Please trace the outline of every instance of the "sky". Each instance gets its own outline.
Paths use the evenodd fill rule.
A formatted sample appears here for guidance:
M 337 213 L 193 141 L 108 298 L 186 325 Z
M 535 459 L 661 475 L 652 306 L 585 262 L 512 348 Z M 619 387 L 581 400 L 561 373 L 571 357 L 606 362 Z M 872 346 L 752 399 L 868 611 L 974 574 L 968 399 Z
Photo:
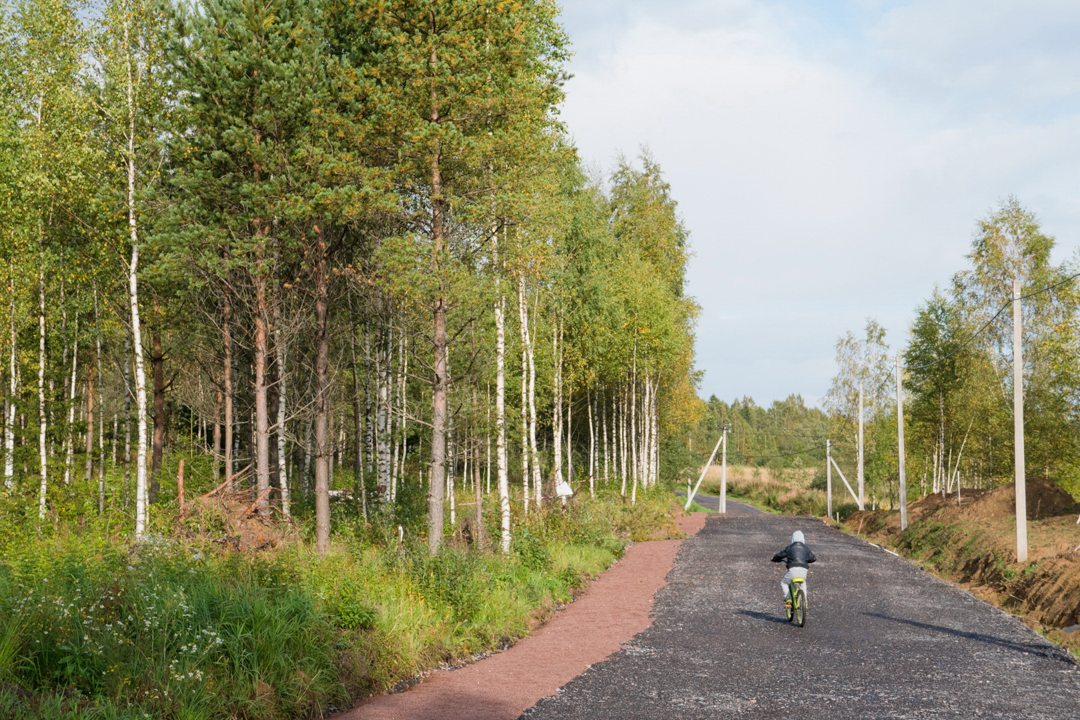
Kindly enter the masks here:
M 563 0 L 563 22 L 574 47 L 562 118 L 586 163 L 609 172 L 620 154 L 633 158 L 646 146 L 662 168 L 692 241 L 686 291 L 700 304 L 695 363 L 705 373 L 698 394 L 729 400 L 750 396 L 761 406 L 797 393 L 809 404 L 821 405 L 835 370 L 835 342 L 849 330 L 858 334 L 872 317 L 885 327 L 891 350 L 903 349 L 917 308 L 964 267 L 977 222 L 1012 195 L 1037 215 L 1045 232 L 1057 238 L 1056 261 L 1072 260 L 1080 244 L 1080 26 L 1080 2 L 1070 0 Z

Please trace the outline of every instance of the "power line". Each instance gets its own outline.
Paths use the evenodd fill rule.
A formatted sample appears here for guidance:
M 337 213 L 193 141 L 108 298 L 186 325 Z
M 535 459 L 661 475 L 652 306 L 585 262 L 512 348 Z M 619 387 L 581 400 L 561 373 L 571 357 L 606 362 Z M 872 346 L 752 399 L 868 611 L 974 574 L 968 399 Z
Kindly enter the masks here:
M 943 357 L 921 365 L 904 368 L 909 371 L 927 368 L 941 363 L 957 354 L 974 340 L 1008 308 L 1012 305 L 1012 299 L 1005 304 L 985 323 L 966 340 L 954 350 Z
M 1052 290 L 1073 280 L 1080 277 L 1080 273 L 1076 273 L 1054 284 L 1042 289 L 1021 296 L 1021 300 L 1027 299 Z
M 970 344 L 1006 310 L 1013 304 L 1014 300 L 1010 299 L 987 321 L 976 331 L 960 345 L 946 356 L 921 365 L 906 367 L 908 371 L 927 368 L 943 362 L 954 356 Z M 1080 273 L 1076 273 L 1056 283 L 1036 291 L 1023 295 L 1018 299 L 1023 300 L 1048 292 L 1073 280 L 1080 277 Z

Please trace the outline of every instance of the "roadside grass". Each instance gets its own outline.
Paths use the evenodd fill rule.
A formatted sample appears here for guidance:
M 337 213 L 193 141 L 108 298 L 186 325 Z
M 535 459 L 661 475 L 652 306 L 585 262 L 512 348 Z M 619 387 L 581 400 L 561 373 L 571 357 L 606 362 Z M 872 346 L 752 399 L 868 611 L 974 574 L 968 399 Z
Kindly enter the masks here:
M 1 515 L 0 546 L 0 718 L 155 718 L 180 720 L 314 718 L 410 680 L 436 666 L 460 663 L 520 638 L 620 556 L 629 542 L 675 536 L 675 506 L 665 489 L 639 493 L 636 506 L 609 492 L 522 516 L 518 507 L 511 555 L 496 552 L 498 523 L 493 502 L 484 522 L 488 545 L 471 547 L 459 534 L 451 534 L 445 550 L 431 558 L 423 535 L 412 533 L 399 545 L 394 516 L 375 523 L 339 523 L 331 552 L 323 558 L 298 541 L 273 551 L 241 554 L 200 537 L 176 533 L 175 519 L 159 514 L 147 541 L 135 547 L 115 530 L 89 524 L 80 530 L 47 529 L 39 536 L 29 524 L 12 528 L 12 515 Z

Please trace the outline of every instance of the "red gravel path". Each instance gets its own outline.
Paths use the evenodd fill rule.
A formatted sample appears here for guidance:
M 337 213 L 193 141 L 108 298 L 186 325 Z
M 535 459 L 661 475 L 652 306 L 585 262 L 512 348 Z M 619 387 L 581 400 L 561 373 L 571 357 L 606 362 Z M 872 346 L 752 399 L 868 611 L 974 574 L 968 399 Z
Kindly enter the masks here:
M 495 654 L 462 669 L 437 671 L 406 692 L 373 697 L 351 710 L 336 716 L 334 720 L 513 720 L 542 698 L 553 694 L 562 686 L 592 665 L 605 659 L 650 624 L 654 593 L 664 586 L 681 540 L 642 542 L 631 546 L 617 565 L 602 574 L 578 599 L 559 612 L 555 618 L 505 652 Z M 704 526 L 706 513 L 696 513 L 680 519 L 680 529 L 690 537 Z

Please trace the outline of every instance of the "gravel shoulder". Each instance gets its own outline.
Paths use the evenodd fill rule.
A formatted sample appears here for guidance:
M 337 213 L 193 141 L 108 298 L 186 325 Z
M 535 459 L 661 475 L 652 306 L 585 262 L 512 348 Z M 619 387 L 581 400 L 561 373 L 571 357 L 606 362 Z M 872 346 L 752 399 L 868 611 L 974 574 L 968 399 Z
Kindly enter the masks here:
M 335 716 L 338 720 L 513 720 L 543 697 L 555 694 L 559 688 L 588 669 L 592 664 L 602 662 L 649 625 L 655 593 L 664 585 L 683 540 L 640 542 L 629 547 L 621 560 L 592 583 L 586 591 L 533 634 L 508 649 L 460 669 L 436 671 L 406 692 L 373 697 L 350 710 Z M 708 513 L 696 513 L 681 518 L 679 529 L 691 537 L 703 527 Z
M 1080 702 L 1080 669 L 1065 653 L 1014 618 L 873 545 L 833 530 L 813 518 L 770 515 L 710 515 L 705 528 L 682 546 L 667 586 L 657 593 L 653 624 L 604 662 L 597 664 L 522 715 L 527 720 L 579 718 L 622 720 L 663 718 L 710 719 L 733 716 L 759 718 L 994 718 L 1075 719 Z M 780 570 L 768 560 L 800 528 L 820 559 L 809 578 L 809 620 L 802 630 L 784 622 L 780 602 Z

